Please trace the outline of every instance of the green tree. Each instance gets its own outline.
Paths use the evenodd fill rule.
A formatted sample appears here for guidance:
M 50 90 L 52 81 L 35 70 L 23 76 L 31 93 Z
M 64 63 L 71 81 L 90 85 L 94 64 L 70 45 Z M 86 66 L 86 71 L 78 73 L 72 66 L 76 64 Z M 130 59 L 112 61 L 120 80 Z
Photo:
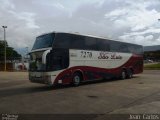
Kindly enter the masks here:
M 18 52 L 14 50 L 14 48 L 8 46 L 8 44 L 6 41 L 6 59 L 9 60 L 14 60 L 22 58 L 21 57 L 21 56 Z M 3 61 L 4 59 L 4 50 L 5 42 L 4 41 L 0 41 L 0 61 Z

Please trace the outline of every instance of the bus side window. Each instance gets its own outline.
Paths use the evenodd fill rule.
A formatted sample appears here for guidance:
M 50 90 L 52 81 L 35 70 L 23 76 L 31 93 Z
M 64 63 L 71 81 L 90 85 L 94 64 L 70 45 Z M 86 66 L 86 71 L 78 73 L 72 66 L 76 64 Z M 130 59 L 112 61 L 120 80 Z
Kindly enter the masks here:
M 88 37 L 86 35 L 85 40 L 85 45 L 86 49 L 92 50 L 96 50 L 97 48 L 96 38 Z
M 110 46 L 110 51 L 113 52 L 119 52 L 119 49 L 118 51 L 119 47 L 119 42 L 117 41 L 113 41 L 109 40 Z
M 121 44 L 119 47 L 120 52 L 124 52 L 129 53 L 130 52 L 128 48 L 127 44 Z
M 97 39 L 97 49 L 101 51 L 110 51 L 110 45 L 108 41 L 106 40 Z
M 71 43 L 70 40 L 71 42 L 70 38 L 71 40 L 71 35 L 64 33 L 60 33 L 56 35 L 56 39 L 54 44 L 52 45 L 56 48 L 70 48 Z
M 83 36 L 75 35 L 74 34 L 72 38 L 71 36 L 71 44 L 73 45 L 71 45 L 73 49 L 84 49 L 84 44 L 85 46 L 84 41 L 85 37 Z

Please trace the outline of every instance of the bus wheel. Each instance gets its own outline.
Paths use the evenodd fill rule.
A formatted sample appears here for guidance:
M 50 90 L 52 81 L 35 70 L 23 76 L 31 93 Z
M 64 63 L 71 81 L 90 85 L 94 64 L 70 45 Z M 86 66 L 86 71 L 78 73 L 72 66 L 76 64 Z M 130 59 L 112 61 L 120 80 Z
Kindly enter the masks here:
M 126 79 L 127 75 L 126 76 L 126 71 L 123 70 L 121 73 L 121 78 L 122 80 Z
M 82 79 L 82 77 L 80 73 L 77 72 L 73 74 L 73 78 L 72 82 L 74 86 L 79 86 Z
M 130 69 L 128 73 L 128 77 L 129 79 L 133 77 L 133 71 Z

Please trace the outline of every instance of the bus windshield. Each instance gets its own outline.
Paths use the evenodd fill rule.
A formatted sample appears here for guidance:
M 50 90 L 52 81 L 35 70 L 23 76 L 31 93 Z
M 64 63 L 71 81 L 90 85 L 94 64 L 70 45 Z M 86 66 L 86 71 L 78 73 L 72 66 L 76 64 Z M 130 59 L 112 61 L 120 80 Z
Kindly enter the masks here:
M 48 34 L 37 37 L 32 49 L 32 50 L 39 49 L 43 48 L 52 47 L 53 42 L 55 35 L 53 32 L 52 34 Z

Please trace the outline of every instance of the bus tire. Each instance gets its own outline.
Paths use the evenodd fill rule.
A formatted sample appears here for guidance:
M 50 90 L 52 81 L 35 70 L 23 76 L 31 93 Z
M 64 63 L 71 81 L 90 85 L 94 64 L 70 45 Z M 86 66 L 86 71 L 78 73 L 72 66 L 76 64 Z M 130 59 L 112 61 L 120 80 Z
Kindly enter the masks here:
M 127 75 L 125 70 L 122 70 L 120 78 L 122 79 L 120 80 L 122 80 L 126 79 Z
M 82 80 L 82 76 L 79 72 L 75 72 L 73 75 L 72 82 L 73 86 L 79 86 Z
M 130 79 L 133 77 L 133 73 L 132 69 L 129 69 L 128 76 L 129 80 Z

